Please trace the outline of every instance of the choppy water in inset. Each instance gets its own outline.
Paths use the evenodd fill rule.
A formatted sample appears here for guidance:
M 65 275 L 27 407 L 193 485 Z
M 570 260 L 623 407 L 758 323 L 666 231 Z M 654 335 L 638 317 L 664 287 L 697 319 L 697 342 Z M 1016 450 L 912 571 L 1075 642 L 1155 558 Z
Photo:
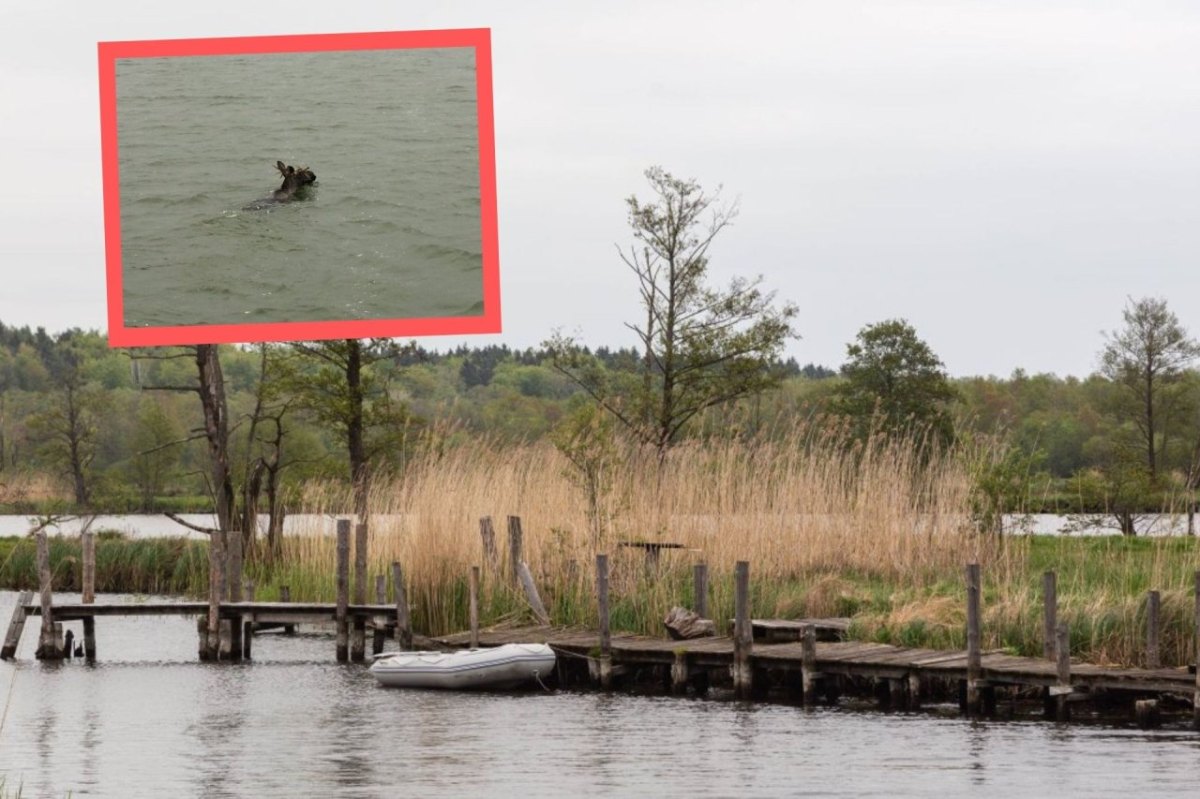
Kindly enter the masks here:
M 1200 735 L 1180 729 L 1149 732 L 1103 726 L 971 721 L 929 713 L 896 714 L 673 698 L 579 693 L 463 694 L 380 689 L 361 665 L 336 666 L 331 636 L 256 636 L 253 664 L 212 666 L 195 661 L 195 622 L 185 619 L 103 619 L 98 620 L 99 664 L 43 664 L 33 660 L 34 635 L 28 629 L 16 662 L 0 664 L 0 706 L 8 705 L 0 736 L 0 776 L 34 797 L 206 797 L 577 796 L 752 797 L 797 796 L 938 796 L 1039 797 L 1054 796 L 1193 796 L 1200 781 Z M 7 623 L 16 594 L 0 591 L 0 619 Z
M 469 48 L 448 48 L 119 60 L 117 78 L 124 314 L 127 326 L 466 316 L 482 314 L 482 264 L 478 135 L 474 51 Z M 312 168 L 319 180 L 307 199 L 257 210 L 245 210 L 280 186 L 275 161 Z

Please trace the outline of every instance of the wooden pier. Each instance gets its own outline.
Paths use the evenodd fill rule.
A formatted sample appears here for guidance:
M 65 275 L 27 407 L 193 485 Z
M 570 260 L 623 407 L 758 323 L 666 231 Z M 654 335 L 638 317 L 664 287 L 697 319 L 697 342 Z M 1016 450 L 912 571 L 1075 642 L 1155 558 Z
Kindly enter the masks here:
M 1194 666 L 1161 667 L 1158 592 L 1148 593 L 1145 668 L 1130 668 L 1071 662 L 1068 625 L 1058 619 L 1055 573 L 1043 575 L 1044 645 L 1042 657 L 1019 657 L 1000 650 L 982 651 L 982 577 L 978 563 L 965 566 L 966 649 L 940 650 L 849 640 L 850 619 L 754 619 L 750 611 L 750 563 L 738 562 L 734 571 L 735 616 L 727 634 L 681 640 L 611 632 L 609 613 L 611 586 L 608 555 L 599 552 L 595 564 L 596 618 L 593 630 L 553 628 L 523 553 L 520 519 L 510 516 L 508 566 L 502 571 L 490 517 L 480 521 L 484 563 L 492 576 L 525 595 L 537 626 L 481 630 L 479 623 L 480 566 L 471 567 L 468 583 L 470 631 L 420 642 L 433 647 L 454 648 L 537 642 L 549 644 L 560 654 L 558 674 L 562 686 L 587 682 L 608 690 L 631 674 L 643 684 L 647 673 L 673 693 L 705 693 L 711 685 L 729 685 L 738 699 L 761 698 L 778 689 L 808 705 L 867 687 L 890 707 L 911 709 L 949 689 L 969 716 L 995 714 L 998 690 L 1023 700 L 1039 701 L 1046 716 L 1065 722 L 1082 702 L 1127 704 L 1139 725 L 1154 726 L 1166 712 L 1187 713 L 1200 731 L 1200 677 Z M 96 659 L 96 620 L 111 616 L 196 616 L 201 660 L 249 659 L 254 631 L 306 623 L 333 623 L 337 661 L 364 661 L 367 629 L 377 655 L 392 636 L 400 649 L 412 648 L 414 638 L 401 564 L 391 564 L 392 603 L 387 603 L 387 575 L 374 576 L 374 603 L 368 604 L 364 532 L 360 526 L 354 574 L 354 604 L 350 602 L 350 521 L 337 520 L 336 603 L 256 602 L 253 583 L 241 581 L 239 553 L 229 561 L 232 573 L 210 581 L 219 587 L 235 581 L 245 590 L 228 590 L 206 602 L 100 603 L 94 602 L 94 544 L 84 540 L 83 602 L 53 604 L 46 534 L 38 534 L 39 599 L 27 591 L 18 599 L 0 653 L 0 658 L 13 658 L 28 618 L 40 617 L 39 659 L 63 657 L 62 622 L 83 620 L 86 658 Z M 693 619 L 707 616 L 709 585 L 707 564 L 693 565 Z M 1200 661 L 1200 574 L 1195 573 L 1195 658 Z

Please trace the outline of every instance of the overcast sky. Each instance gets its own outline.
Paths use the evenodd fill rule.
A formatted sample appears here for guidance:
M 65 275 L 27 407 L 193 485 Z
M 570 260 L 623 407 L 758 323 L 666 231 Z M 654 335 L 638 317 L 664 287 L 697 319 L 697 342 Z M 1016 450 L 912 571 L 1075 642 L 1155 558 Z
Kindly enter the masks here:
M 1008 374 L 1015 368 L 1084 376 L 1095 369 L 1103 331 L 1117 327 L 1126 297 L 1164 296 L 1189 329 L 1200 334 L 1195 308 L 1200 244 L 1200 7 L 1183 2 L 744 2 L 607 2 L 582 11 L 576 3 L 431 3 L 227 2 L 182 3 L 9 3 L 0 19 L 0 322 L 11 325 L 102 328 L 106 325 L 96 41 L 479 27 L 492 28 L 504 335 L 425 340 L 432 347 L 496 341 L 519 347 L 536 345 L 559 327 L 593 344 L 632 345 L 624 320 L 638 320 L 635 283 L 613 247 L 629 241 L 623 198 L 646 191 L 642 170 L 655 163 L 740 201 L 741 214 L 712 252 L 714 280 L 762 273 L 766 285 L 799 306 L 799 339 L 787 348 L 800 362 L 841 365 L 847 344 L 864 325 L 898 316 L 909 320 L 955 375 Z

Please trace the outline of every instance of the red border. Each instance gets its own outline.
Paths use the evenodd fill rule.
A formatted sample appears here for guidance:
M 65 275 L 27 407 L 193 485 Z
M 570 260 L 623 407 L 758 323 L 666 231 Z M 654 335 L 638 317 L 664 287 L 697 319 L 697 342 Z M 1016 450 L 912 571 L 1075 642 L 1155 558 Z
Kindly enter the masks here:
M 110 347 L 271 341 L 493 333 L 501 332 L 498 234 L 490 29 L 473 29 L 110 42 L 98 42 L 102 170 L 109 333 Z M 476 68 L 484 313 L 480 316 L 394 319 L 145 327 L 129 328 L 124 325 L 122 275 L 116 93 L 116 59 L 135 58 L 390 49 L 439 48 L 468 46 L 475 49 Z

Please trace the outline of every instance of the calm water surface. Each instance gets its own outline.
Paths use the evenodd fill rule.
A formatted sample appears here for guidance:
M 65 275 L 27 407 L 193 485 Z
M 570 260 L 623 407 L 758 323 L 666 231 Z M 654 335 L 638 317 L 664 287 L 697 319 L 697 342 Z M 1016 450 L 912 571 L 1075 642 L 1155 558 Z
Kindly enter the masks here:
M 482 269 L 478 135 L 474 51 L 470 48 L 309 53 L 118 60 L 117 69 L 118 125 L 124 308 L 127 326 L 460 316 L 482 314 Z M 306 200 L 254 210 L 245 210 L 280 186 L 275 161 L 312 168 L 319 180 Z
M 1194 796 L 1200 781 L 1200 736 L 1183 730 L 1147 732 L 1109 727 L 1036 723 L 976 723 L 929 713 L 906 715 L 714 701 L 582 693 L 462 694 L 380 689 L 361 666 L 336 666 L 330 636 L 256 637 L 253 664 L 214 667 L 195 662 L 195 623 L 186 619 L 100 620 L 98 626 L 99 665 L 42 664 L 33 660 L 34 637 L 28 629 L 16 662 L 0 664 L 0 695 L 8 698 L 0 739 L 0 774 L 30 797 L 136 797 L 645 796 L 715 797 L 738 796 Z M 15 594 L 1 592 L 0 617 L 7 623 Z

